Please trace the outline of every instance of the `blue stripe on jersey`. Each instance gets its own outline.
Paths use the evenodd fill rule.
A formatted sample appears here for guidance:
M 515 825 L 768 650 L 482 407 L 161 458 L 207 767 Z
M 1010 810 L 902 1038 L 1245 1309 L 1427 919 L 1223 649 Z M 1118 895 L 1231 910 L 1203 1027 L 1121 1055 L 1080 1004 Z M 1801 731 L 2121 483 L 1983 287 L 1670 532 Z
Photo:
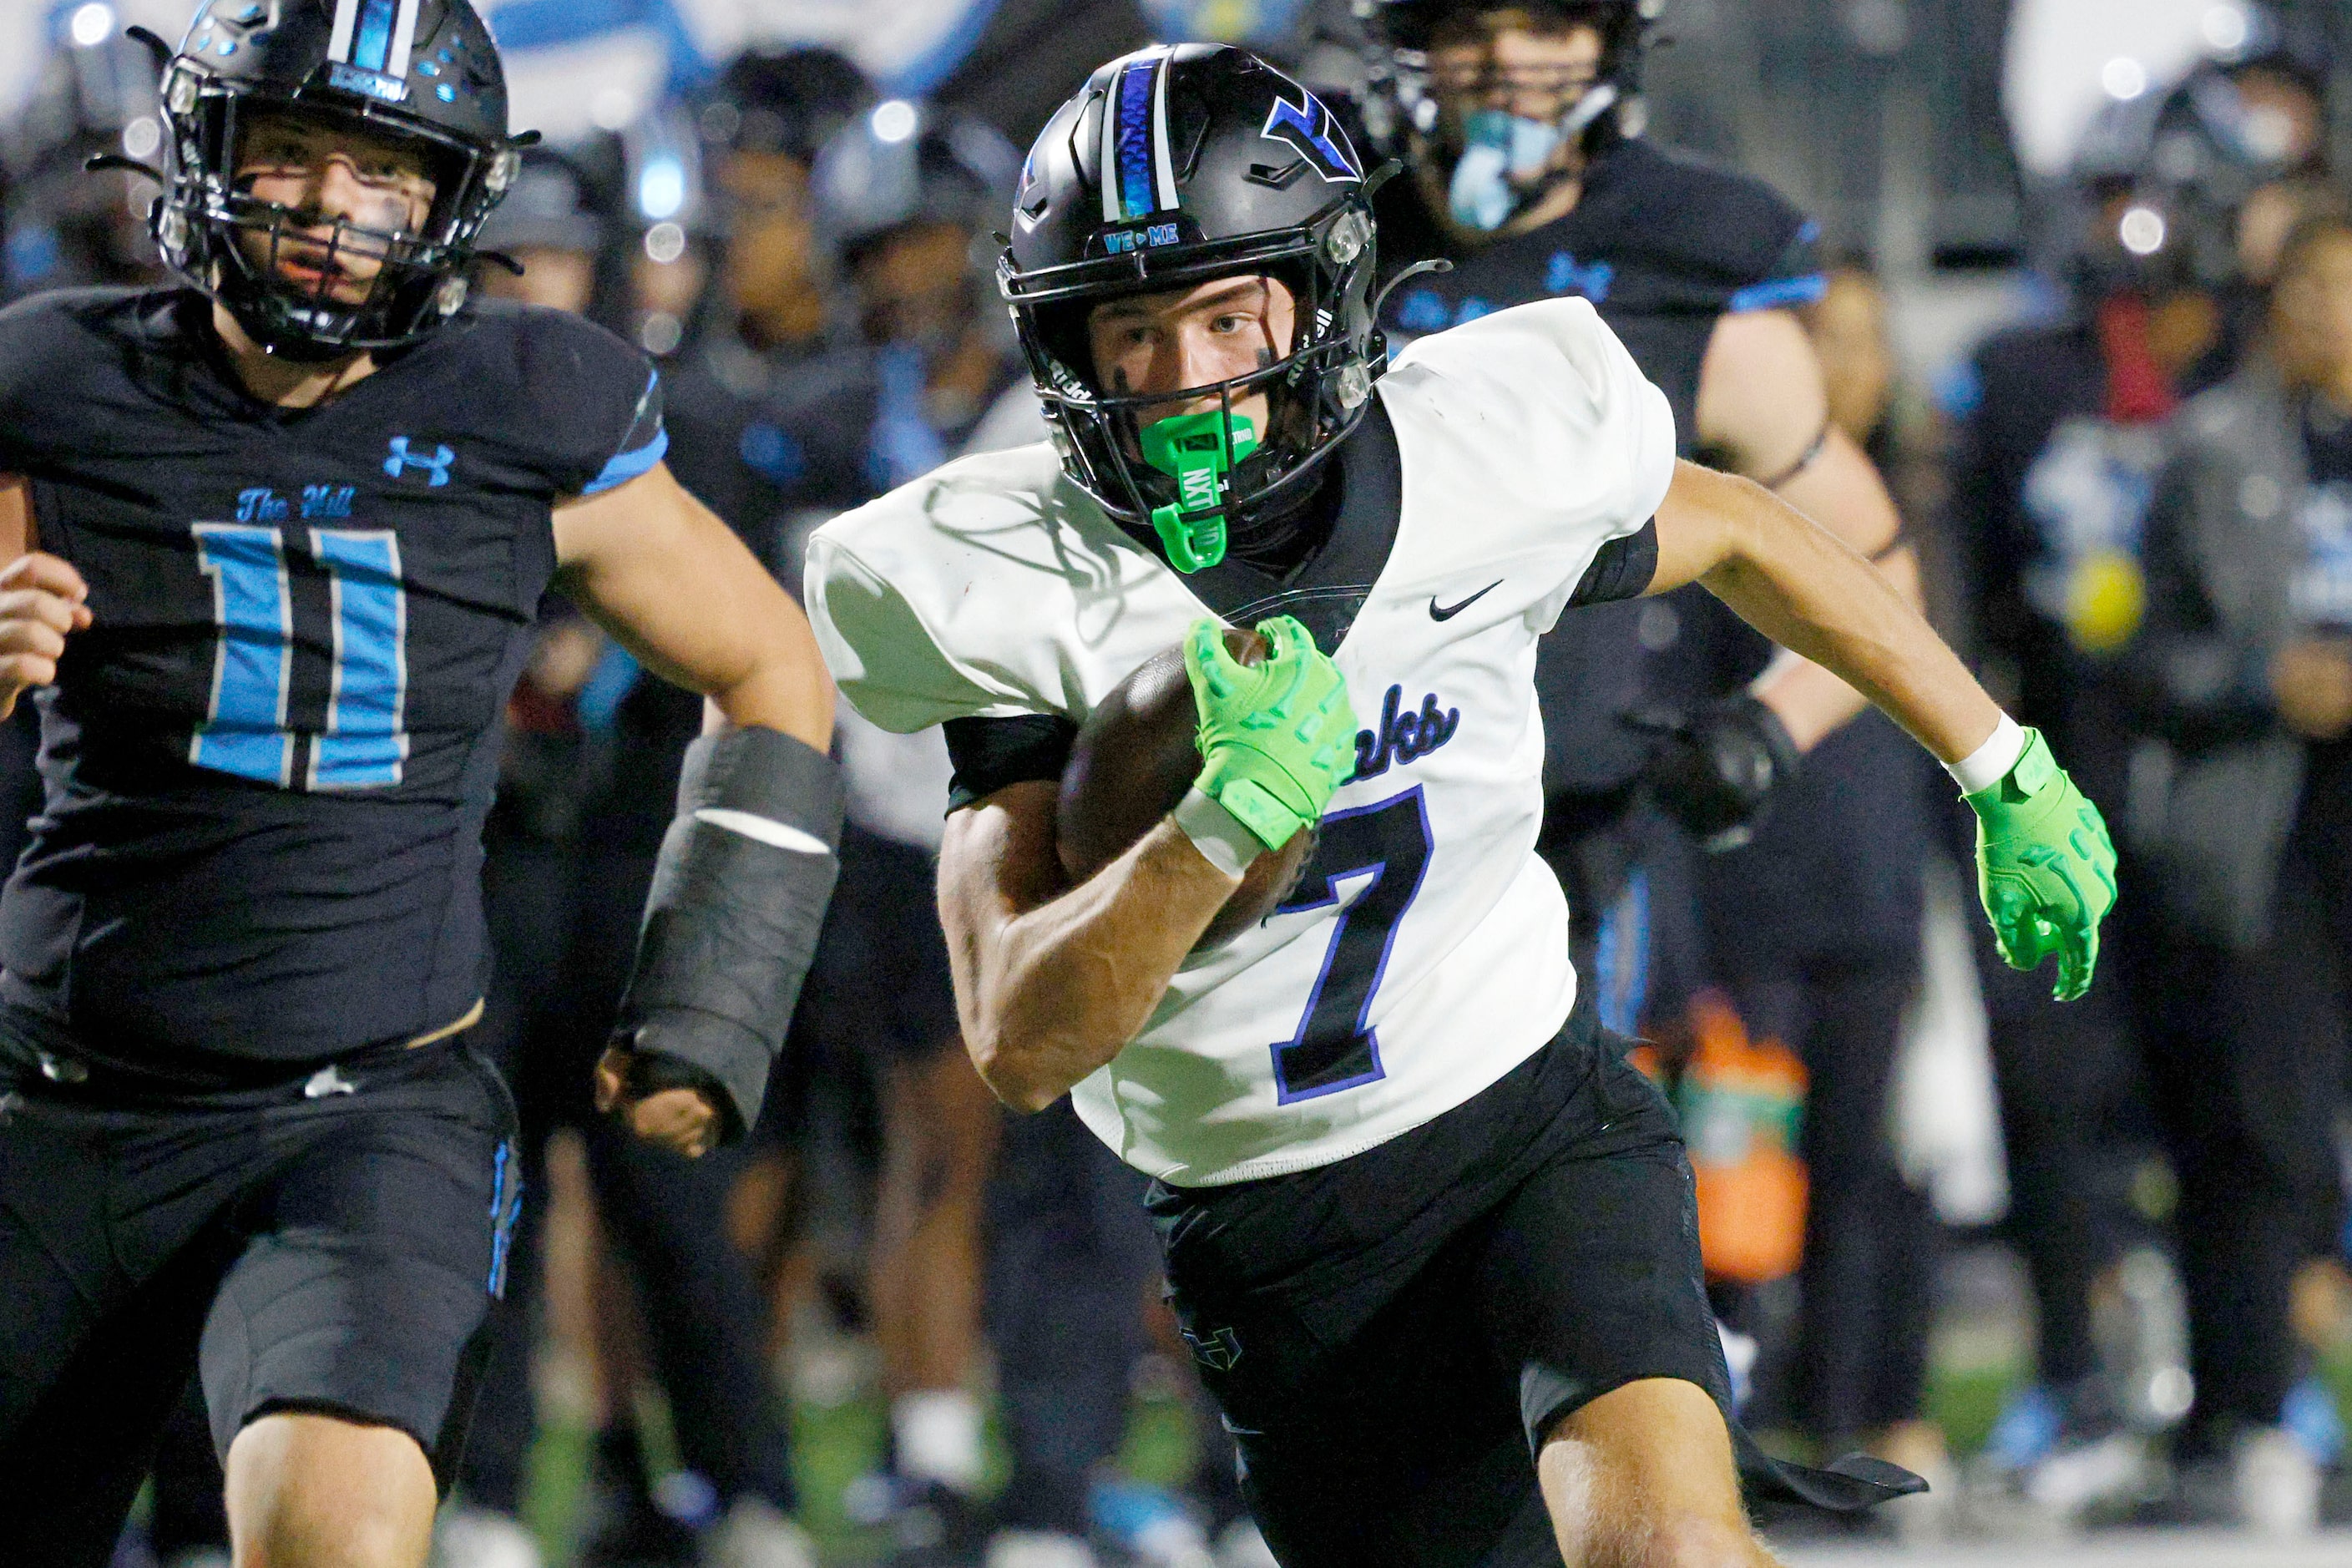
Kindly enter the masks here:
M 642 447 L 617 454 L 609 460 L 602 470 L 581 492 L 584 495 L 594 495 L 615 488 L 648 471 L 662 460 L 669 444 L 666 427 L 657 428 L 652 440 Z
M 1158 62 L 1156 58 L 1141 60 L 1127 68 L 1119 80 L 1117 136 L 1118 178 L 1123 218 L 1130 220 L 1146 216 L 1156 209 L 1152 165 L 1151 124 L 1152 85 Z
M 362 7 L 355 29 L 352 64 L 361 68 L 381 72 L 387 68 L 391 51 L 392 35 L 396 8 L 395 0 L 362 0 Z
M 209 712 L 193 737 L 189 759 L 194 764 L 280 786 L 290 783 L 293 739 L 285 731 L 291 656 L 290 591 L 277 528 L 230 523 L 201 523 L 194 526 L 200 570 L 212 580 L 216 622 L 220 630 Z
M 404 605 L 397 539 L 390 531 L 313 530 L 311 549 L 331 578 L 336 653 L 332 691 L 325 731 L 313 738 L 310 772 L 310 787 L 320 789 L 386 787 L 399 784 L 407 745 L 403 731 L 406 675 L 404 658 Z
M 1726 307 L 1727 314 L 1794 307 L 1819 302 L 1826 294 L 1827 279 L 1824 274 L 1813 273 L 1768 280 L 1739 290 L 1731 297 Z

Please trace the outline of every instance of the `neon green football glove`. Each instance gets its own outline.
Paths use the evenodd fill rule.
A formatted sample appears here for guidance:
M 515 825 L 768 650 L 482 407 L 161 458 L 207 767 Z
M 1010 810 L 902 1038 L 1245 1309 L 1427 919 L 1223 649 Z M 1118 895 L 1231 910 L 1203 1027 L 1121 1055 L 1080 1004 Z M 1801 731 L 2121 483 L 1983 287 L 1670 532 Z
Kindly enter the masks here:
M 1979 892 L 2003 958 L 2014 969 L 2032 970 L 2054 954 L 2059 960 L 2053 999 L 2063 1002 L 2080 998 L 2092 984 L 2098 953 L 2098 926 L 2116 899 L 2116 852 L 2101 814 L 2056 763 L 2041 732 L 2029 729 L 2019 762 L 1998 785 L 1964 797 L 1979 816 L 1977 850 Z
M 1317 825 L 1329 798 L 1353 771 L 1356 722 L 1341 672 L 1296 618 L 1282 616 L 1259 623 L 1255 629 L 1270 647 L 1265 659 L 1255 666 L 1243 666 L 1226 651 L 1221 625 L 1205 618 L 1192 626 L 1185 643 L 1185 661 L 1200 719 L 1197 744 L 1204 764 L 1194 786 L 1221 804 L 1270 850 L 1281 849 L 1300 829 Z

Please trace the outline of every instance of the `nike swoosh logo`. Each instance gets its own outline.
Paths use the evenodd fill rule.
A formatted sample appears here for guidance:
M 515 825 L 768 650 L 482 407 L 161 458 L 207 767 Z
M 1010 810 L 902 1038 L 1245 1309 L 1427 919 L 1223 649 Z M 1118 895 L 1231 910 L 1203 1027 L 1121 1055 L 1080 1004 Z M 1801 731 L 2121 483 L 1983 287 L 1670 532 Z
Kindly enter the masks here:
M 1433 595 L 1431 600 L 1429 613 L 1433 621 L 1444 622 L 1452 618 L 1502 584 L 1502 580 L 1498 580 L 1454 605 L 1441 607 Z

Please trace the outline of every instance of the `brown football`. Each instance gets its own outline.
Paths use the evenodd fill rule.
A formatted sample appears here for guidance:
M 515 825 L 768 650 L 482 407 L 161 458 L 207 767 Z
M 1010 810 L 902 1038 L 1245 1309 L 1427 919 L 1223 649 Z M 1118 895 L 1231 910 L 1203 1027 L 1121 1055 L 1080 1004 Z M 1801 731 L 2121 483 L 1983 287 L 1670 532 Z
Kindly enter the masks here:
M 1203 765 L 1196 746 L 1197 711 L 1180 645 L 1154 657 L 1137 668 L 1093 710 L 1076 739 L 1060 784 L 1056 816 L 1058 853 L 1066 876 L 1080 882 L 1124 852 L 1178 805 Z M 1313 831 L 1303 830 L 1278 852 L 1261 853 L 1196 945 L 1195 952 L 1220 945 L 1265 918 L 1292 889 L 1314 844 Z M 1227 649 L 1244 666 L 1265 658 L 1268 646 L 1254 632 L 1232 628 L 1225 633 Z

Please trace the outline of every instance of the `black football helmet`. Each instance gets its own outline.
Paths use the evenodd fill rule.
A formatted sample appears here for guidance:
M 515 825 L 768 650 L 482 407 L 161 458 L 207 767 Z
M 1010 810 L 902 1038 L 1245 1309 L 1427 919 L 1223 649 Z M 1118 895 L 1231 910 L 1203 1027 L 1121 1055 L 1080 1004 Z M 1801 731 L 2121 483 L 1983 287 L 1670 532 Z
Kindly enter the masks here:
M 2076 289 L 2090 299 L 2125 292 L 2155 297 L 2187 290 L 2219 290 L 2240 280 L 2239 216 L 2257 187 L 2294 172 L 2289 163 L 2247 133 L 2246 113 L 2226 68 L 2208 63 L 2167 90 L 2106 105 L 2086 128 L 2069 171 L 2069 184 L 2061 200 L 2068 273 Z
M 1353 0 L 1354 9 L 1376 51 L 1368 72 L 1367 128 L 1383 149 L 1402 155 L 1408 132 L 1428 138 L 1438 130 L 1438 106 L 1428 89 L 1429 51 L 1447 24 L 1505 9 L 1525 11 L 1542 20 L 1592 23 L 1601 31 L 1602 51 L 1596 79 L 1569 111 L 1591 152 L 1615 138 L 1640 136 L 1648 120 L 1641 89 L 1643 60 L 1665 11 L 1666 0 Z
M 165 194 L 154 209 L 155 237 L 168 265 L 224 304 L 258 343 L 289 357 L 316 359 L 415 343 L 463 305 L 477 233 L 519 173 L 519 149 L 537 138 L 509 136 L 503 70 L 493 37 L 466 0 L 207 0 L 163 73 L 163 98 L 171 130 Z M 421 232 L 384 233 L 338 221 L 328 248 L 381 258 L 381 268 L 366 299 L 356 305 L 335 300 L 323 278 L 316 288 L 299 287 L 252 258 L 238 240 L 248 234 L 267 237 L 272 255 L 282 237 L 316 218 L 251 196 L 235 179 L 241 132 L 257 115 L 274 111 L 361 131 L 421 150 L 433 172 L 436 197 Z
M 1150 47 L 1106 64 L 1050 119 L 1024 162 L 998 276 L 1066 471 L 1118 521 L 1140 531 L 1180 506 L 1218 554 L 1248 540 L 1252 522 L 1287 510 L 1305 479 L 1363 416 L 1386 357 L 1370 296 L 1376 262 L 1370 179 L 1332 111 L 1302 86 L 1246 51 L 1223 45 Z M 1242 377 L 1184 391 L 1120 395 L 1097 384 L 1086 324 L 1094 307 L 1117 298 L 1184 289 L 1219 278 L 1254 273 L 1280 279 L 1297 301 L 1291 352 Z M 1221 401 L 1223 458 L 1210 495 L 1195 474 L 1186 485 L 1149 461 L 1138 416 L 1148 406 L 1215 396 Z M 1259 389 L 1270 394 L 1269 428 L 1252 450 L 1235 450 L 1233 403 Z

